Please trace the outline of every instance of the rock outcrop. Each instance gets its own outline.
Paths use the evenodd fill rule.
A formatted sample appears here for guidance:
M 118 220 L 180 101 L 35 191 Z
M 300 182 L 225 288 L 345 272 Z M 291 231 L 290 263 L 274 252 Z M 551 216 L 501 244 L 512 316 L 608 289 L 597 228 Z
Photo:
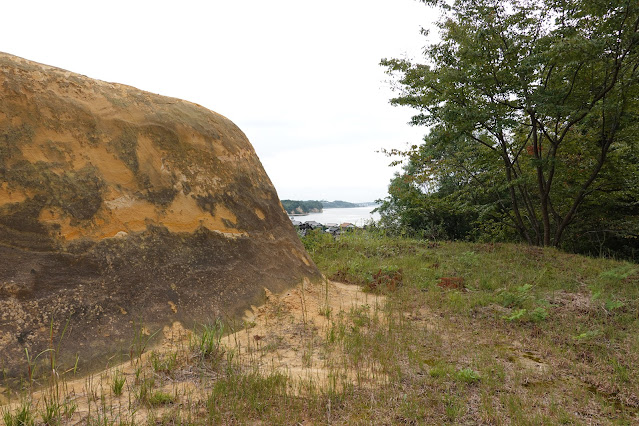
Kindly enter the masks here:
M 25 347 L 32 354 L 40 353 L 63 336 L 60 357 L 69 360 L 79 355 L 80 367 L 96 366 L 118 351 L 127 353 L 140 326 L 152 331 L 177 320 L 188 326 L 221 318 L 233 318 L 263 297 L 265 287 L 276 293 L 307 278 L 318 279 L 321 275 L 301 245 L 273 187 L 246 136 L 228 119 L 193 103 L 149 93 L 127 86 L 105 82 L 0 53 L 0 370 L 14 377 L 26 371 Z

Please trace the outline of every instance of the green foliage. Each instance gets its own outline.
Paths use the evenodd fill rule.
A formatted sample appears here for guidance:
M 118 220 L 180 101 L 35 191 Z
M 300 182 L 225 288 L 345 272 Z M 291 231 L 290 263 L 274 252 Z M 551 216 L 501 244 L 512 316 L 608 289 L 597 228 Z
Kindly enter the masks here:
M 430 368 L 429 373 L 430 377 L 435 378 L 444 378 L 449 375 L 452 371 L 451 367 L 447 365 L 442 363 L 439 363 Z
M 164 405 L 172 403 L 175 401 L 175 397 L 171 394 L 160 390 L 157 390 L 150 393 L 147 397 L 147 403 L 152 406 Z
M 599 276 L 603 279 L 617 281 L 621 281 L 626 279 L 635 274 L 639 271 L 639 268 L 629 265 L 624 265 L 608 270 L 602 272 Z
M 171 373 L 177 365 L 177 352 L 160 353 L 153 351 L 150 358 L 151 364 L 154 371 L 159 373 L 159 372 L 167 374 Z
M 308 200 L 304 201 L 298 200 L 281 200 L 282 205 L 288 214 L 304 214 L 314 212 L 322 212 L 323 207 L 322 202 L 314 200 Z
M 125 383 L 126 383 L 126 378 L 122 373 L 120 370 L 116 370 L 113 375 L 112 377 L 112 381 L 111 388 L 115 396 L 119 396 L 122 395 Z
M 521 308 L 524 304 L 524 302 L 530 298 L 530 291 L 532 287 L 530 284 L 525 284 L 514 289 L 514 291 L 504 290 L 500 293 L 501 298 L 501 302 L 504 307 L 511 308 Z
M 516 321 L 529 321 L 535 323 L 543 322 L 548 318 L 549 314 L 546 308 L 539 306 L 530 312 L 527 308 L 522 308 L 514 310 L 512 314 L 503 316 L 504 319 L 511 322 Z
M 465 368 L 456 372 L 456 378 L 460 381 L 469 384 L 475 383 L 480 381 L 481 377 L 477 372 L 470 368 Z
M 207 405 L 210 421 L 221 420 L 227 412 L 236 413 L 249 417 L 258 416 L 279 409 L 269 403 L 282 397 L 286 400 L 287 377 L 280 373 L 262 374 L 258 372 L 252 372 L 244 374 L 231 369 L 227 372 L 226 376 L 217 379 L 207 401 Z
M 439 25 L 441 41 L 426 48 L 424 64 L 403 59 L 383 59 L 382 64 L 395 79 L 399 95 L 390 102 L 418 110 L 411 123 L 430 128 L 422 143 L 404 151 L 392 150 L 387 153 L 401 157 L 405 170 L 391 181 L 388 198 L 381 205 L 382 222 L 395 232 L 431 238 L 468 239 L 483 241 L 525 241 L 531 244 L 560 246 L 577 251 L 606 255 L 609 250 L 634 257 L 639 227 L 639 172 L 636 135 L 639 92 L 639 41 L 636 28 L 639 23 L 639 5 L 631 0 L 614 3 L 577 1 L 534 0 L 530 1 L 458 0 L 452 2 L 424 1 L 441 7 L 444 13 Z
M 195 345 L 199 351 L 200 356 L 202 360 L 207 360 L 211 363 L 213 367 L 217 366 L 221 361 L 226 350 L 221 345 L 221 340 L 224 334 L 224 325 L 222 321 L 216 319 L 215 323 L 202 326 L 195 340 Z
M 155 380 L 153 377 L 149 378 L 144 377 L 140 382 L 139 387 L 136 393 L 136 397 L 138 401 L 145 404 L 149 404 L 149 400 L 152 396 L 155 384 Z
M 17 410 L 13 413 L 7 408 L 3 408 L 3 419 L 6 426 L 30 426 L 35 424 L 34 416 L 31 410 L 31 405 L 27 402 L 23 402 Z
M 334 242 L 333 236 L 325 232 L 321 229 L 315 229 L 307 232 L 305 236 L 302 237 L 302 241 L 307 252 L 311 254 L 315 252 L 319 247 L 326 247 Z
M 602 333 L 598 330 L 588 330 L 586 331 L 581 333 L 576 336 L 575 335 L 576 340 L 581 341 L 588 341 L 593 339 L 599 336 Z
M 605 308 L 609 311 L 613 311 L 617 309 L 621 308 L 624 306 L 624 302 L 618 300 L 610 299 L 605 302 Z
M 540 322 L 544 321 L 548 318 L 549 314 L 545 307 L 536 307 L 530 314 L 531 320 L 534 322 Z
M 322 200 L 321 202 L 324 208 L 348 208 L 361 207 L 369 205 L 368 203 L 353 203 L 339 200 L 331 201 Z
M 518 309 L 511 315 L 505 317 L 503 317 L 509 321 L 513 321 L 520 320 L 526 314 L 527 310 L 525 309 Z
M 636 314 L 639 289 L 635 264 L 573 255 L 554 249 L 531 247 L 527 245 L 444 242 L 436 243 L 363 231 L 316 243 L 312 259 L 328 277 L 341 270 L 364 285 L 378 271 L 387 276 L 401 271 L 402 285 L 380 297 L 359 293 L 359 304 L 338 307 L 331 298 L 332 313 L 328 309 L 328 286 L 305 285 L 302 302 L 325 311 L 320 328 L 307 320 L 267 311 L 269 326 L 281 329 L 293 339 L 302 339 L 300 359 L 314 377 L 305 377 L 269 361 L 275 347 L 290 352 L 289 341 L 266 332 L 262 343 L 245 346 L 242 338 L 230 339 L 219 368 L 207 362 L 225 350 L 217 345 L 224 328 L 220 322 L 197 327 L 189 346 L 176 341 L 180 373 L 167 378 L 164 367 L 156 367 L 173 357 L 171 350 L 132 360 L 131 397 L 111 397 L 116 372 L 86 377 L 84 395 L 59 387 L 68 395 L 26 393 L 24 399 L 33 405 L 0 408 L 0 420 L 12 425 L 23 424 L 144 424 L 387 424 L 500 423 L 506 418 L 516 424 L 635 424 L 637 412 L 633 397 L 638 394 L 639 319 Z M 463 277 L 465 290 L 439 287 L 441 277 Z M 147 336 L 142 332 L 136 354 L 144 351 Z M 237 335 L 251 338 L 258 331 L 248 328 Z M 88 408 L 74 412 L 76 405 L 86 399 Z

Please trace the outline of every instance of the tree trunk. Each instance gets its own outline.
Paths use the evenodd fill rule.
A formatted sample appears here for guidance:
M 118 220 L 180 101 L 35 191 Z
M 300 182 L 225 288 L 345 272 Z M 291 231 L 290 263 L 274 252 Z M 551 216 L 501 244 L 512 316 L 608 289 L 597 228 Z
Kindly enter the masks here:
M 506 145 L 502 142 L 502 155 L 505 165 L 506 176 L 509 188 L 509 192 L 515 216 L 515 225 L 521 237 L 526 240 L 529 245 L 533 245 L 532 240 L 523 222 L 520 212 L 516 194 L 514 184 L 513 186 L 512 164 L 507 152 Z
M 537 120 L 536 119 L 534 113 L 530 113 L 532 128 L 532 132 L 534 156 L 537 162 L 536 169 L 540 202 L 541 217 L 543 226 L 543 246 L 549 246 L 551 243 L 551 228 L 550 215 L 548 203 L 549 192 L 547 188 L 544 176 L 543 166 L 542 162 L 543 158 L 541 151 L 541 145 L 538 136 Z

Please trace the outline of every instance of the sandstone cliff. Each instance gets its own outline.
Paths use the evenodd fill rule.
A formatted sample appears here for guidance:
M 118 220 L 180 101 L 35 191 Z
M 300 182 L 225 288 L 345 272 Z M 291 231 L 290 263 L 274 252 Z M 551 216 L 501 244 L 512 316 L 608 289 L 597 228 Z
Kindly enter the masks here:
M 321 276 L 301 245 L 256 154 L 243 132 L 225 117 L 188 102 L 144 92 L 132 87 L 104 82 L 0 53 L 0 360 L 0 367 L 15 377 L 26 364 L 24 347 L 33 355 L 48 347 L 51 323 L 55 341 L 69 321 L 63 342 L 63 358 L 72 359 L 79 354 L 81 367 L 96 364 L 118 351 L 128 352 L 135 327 L 142 323 L 150 330 L 178 320 L 187 326 L 221 317 L 232 317 L 262 297 L 265 287 L 277 292 L 304 279 Z

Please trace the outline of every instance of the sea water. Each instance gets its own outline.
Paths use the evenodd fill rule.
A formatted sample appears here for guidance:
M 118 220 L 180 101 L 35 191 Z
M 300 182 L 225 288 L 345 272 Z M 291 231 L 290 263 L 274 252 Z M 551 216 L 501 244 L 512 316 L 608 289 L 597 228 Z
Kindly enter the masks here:
M 292 219 L 303 223 L 309 221 L 315 221 L 322 224 L 333 223 L 341 224 L 344 223 L 351 223 L 359 227 L 361 227 L 372 221 L 376 221 L 380 219 L 379 213 L 372 213 L 372 210 L 379 206 L 373 205 L 374 206 L 347 208 L 324 208 L 322 213 L 311 213 L 307 215 L 297 216 L 291 216 Z

